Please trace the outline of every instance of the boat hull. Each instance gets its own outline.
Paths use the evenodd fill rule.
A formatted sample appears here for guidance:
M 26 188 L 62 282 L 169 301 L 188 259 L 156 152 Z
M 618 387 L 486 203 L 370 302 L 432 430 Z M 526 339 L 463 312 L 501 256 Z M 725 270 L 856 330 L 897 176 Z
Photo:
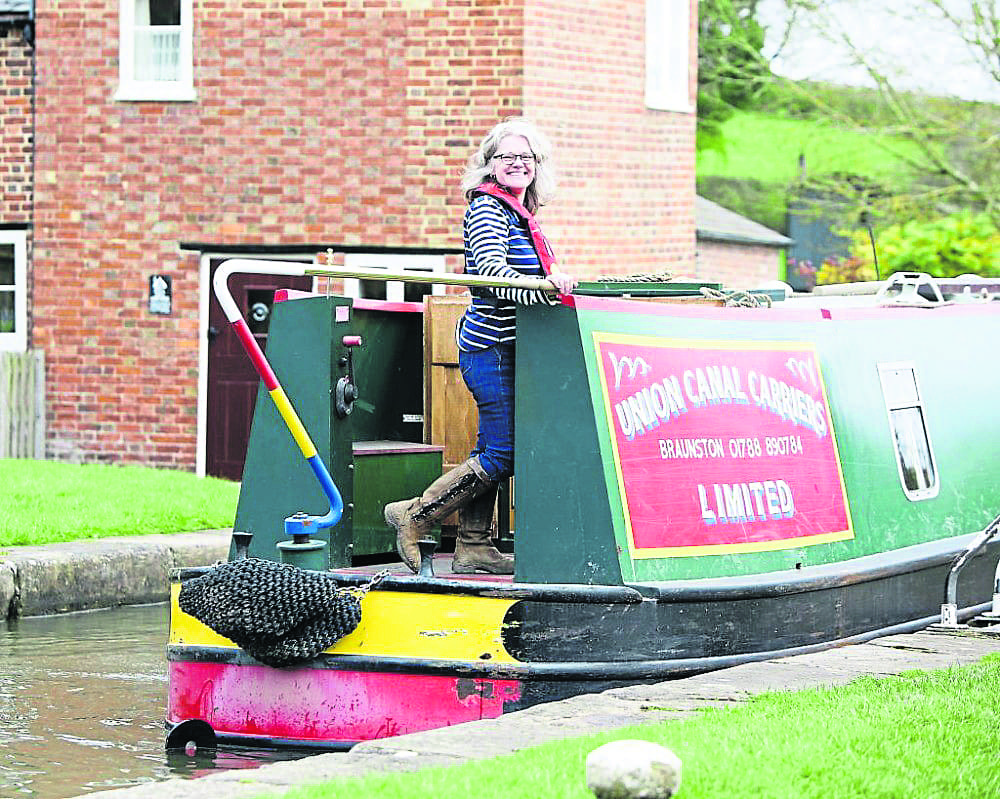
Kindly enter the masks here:
M 282 670 L 265 666 L 178 609 L 175 589 L 169 662 L 168 728 L 196 719 L 206 723 L 220 740 L 342 749 L 359 742 L 498 716 L 539 703 L 624 685 L 666 680 L 758 660 L 807 652 L 921 628 L 938 620 L 949 567 L 971 538 L 962 536 L 800 573 L 781 573 L 748 579 L 701 580 L 619 587 L 530 585 L 469 580 L 391 577 L 364 599 L 361 625 L 354 633 L 309 662 Z M 959 586 L 960 619 L 986 610 L 1000 549 L 995 543 L 966 565 Z M 360 583 L 364 576 L 340 571 L 329 576 L 345 586 Z M 180 575 L 180 583 L 203 572 L 189 569 Z

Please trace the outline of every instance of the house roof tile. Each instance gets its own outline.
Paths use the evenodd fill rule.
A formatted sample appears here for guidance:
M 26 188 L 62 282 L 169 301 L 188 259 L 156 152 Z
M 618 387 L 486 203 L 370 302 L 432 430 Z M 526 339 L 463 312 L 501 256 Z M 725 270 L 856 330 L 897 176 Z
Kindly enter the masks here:
M 765 226 L 760 224 L 703 197 L 695 196 L 695 216 L 697 237 L 701 239 L 783 247 L 791 245 L 793 240 Z

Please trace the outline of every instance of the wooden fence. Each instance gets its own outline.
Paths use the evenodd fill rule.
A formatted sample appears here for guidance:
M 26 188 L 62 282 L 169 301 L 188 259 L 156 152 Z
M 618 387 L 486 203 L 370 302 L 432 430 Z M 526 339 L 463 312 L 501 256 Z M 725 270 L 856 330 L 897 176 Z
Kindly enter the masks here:
M 40 349 L 24 353 L 0 352 L 0 458 L 43 458 L 45 441 L 45 404 L 44 399 L 45 377 L 44 354 Z

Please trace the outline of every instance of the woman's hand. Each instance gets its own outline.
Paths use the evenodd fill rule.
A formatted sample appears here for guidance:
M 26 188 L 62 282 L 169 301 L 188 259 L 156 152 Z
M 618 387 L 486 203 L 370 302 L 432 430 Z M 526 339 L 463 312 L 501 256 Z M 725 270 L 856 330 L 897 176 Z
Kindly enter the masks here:
M 568 274 L 554 270 L 546 277 L 554 286 L 560 294 L 569 294 L 577 286 L 579 281 L 576 278 Z

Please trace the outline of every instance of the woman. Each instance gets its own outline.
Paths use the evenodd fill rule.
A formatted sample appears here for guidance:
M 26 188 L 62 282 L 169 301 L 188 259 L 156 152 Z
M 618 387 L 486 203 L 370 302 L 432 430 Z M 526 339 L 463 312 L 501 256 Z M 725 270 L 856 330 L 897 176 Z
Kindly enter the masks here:
M 437 479 L 420 497 L 386 505 L 385 519 L 397 532 L 397 551 L 414 573 L 420 568 L 417 541 L 428 534 L 434 523 L 459 509 L 459 527 L 452 571 L 456 573 L 514 573 L 513 557 L 500 553 L 491 542 L 492 521 L 499 483 L 513 474 L 514 428 L 514 347 L 516 306 L 538 303 L 558 304 L 559 298 L 545 291 L 503 288 L 472 288 L 472 302 L 458 325 L 457 338 L 461 373 L 479 408 L 478 441 L 468 460 Z M 557 269 L 553 253 L 532 214 L 551 197 L 554 186 L 549 143 L 533 124 L 523 118 L 511 118 L 495 126 L 470 159 L 461 184 L 468 202 L 463 224 L 466 273 L 500 278 L 547 277 L 560 293 L 570 293 L 578 281 Z

